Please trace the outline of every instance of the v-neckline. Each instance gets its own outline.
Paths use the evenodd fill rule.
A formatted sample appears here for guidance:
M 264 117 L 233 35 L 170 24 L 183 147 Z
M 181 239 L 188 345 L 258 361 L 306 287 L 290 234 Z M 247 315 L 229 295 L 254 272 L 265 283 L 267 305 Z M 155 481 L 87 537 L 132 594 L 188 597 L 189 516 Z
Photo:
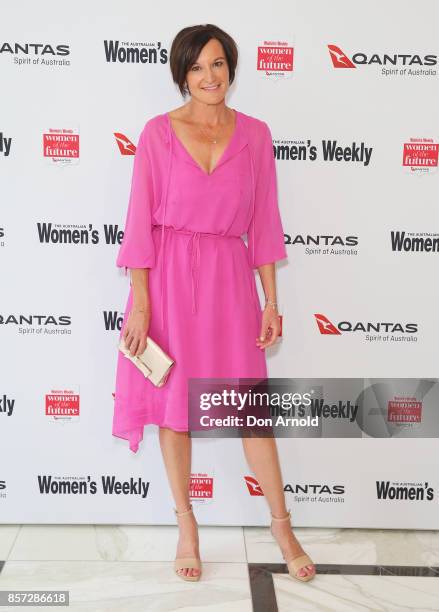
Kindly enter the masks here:
M 233 108 L 232 110 L 235 112 L 235 124 L 234 129 L 229 141 L 211 172 L 207 172 L 199 163 L 189 152 L 177 135 L 172 125 L 172 122 L 168 112 L 165 113 L 169 124 L 172 135 L 176 141 L 188 157 L 201 171 L 204 175 L 208 177 L 212 176 L 215 172 L 224 159 L 224 158 L 236 136 L 238 128 L 239 116 L 239 111 Z

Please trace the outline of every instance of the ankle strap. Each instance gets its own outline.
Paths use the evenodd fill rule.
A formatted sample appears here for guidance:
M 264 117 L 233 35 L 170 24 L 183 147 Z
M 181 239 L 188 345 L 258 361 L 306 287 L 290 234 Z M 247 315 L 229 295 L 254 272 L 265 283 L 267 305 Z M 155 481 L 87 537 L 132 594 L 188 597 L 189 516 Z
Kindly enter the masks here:
M 291 520 L 291 511 L 292 510 L 288 509 L 288 512 L 286 516 L 281 518 L 278 518 L 274 517 L 271 513 L 271 517 L 273 521 L 285 521 L 289 519 Z
M 191 502 L 189 509 L 185 511 L 181 512 L 178 512 L 176 508 L 174 508 L 174 511 L 177 516 L 181 516 L 189 513 L 192 512 L 192 504 Z

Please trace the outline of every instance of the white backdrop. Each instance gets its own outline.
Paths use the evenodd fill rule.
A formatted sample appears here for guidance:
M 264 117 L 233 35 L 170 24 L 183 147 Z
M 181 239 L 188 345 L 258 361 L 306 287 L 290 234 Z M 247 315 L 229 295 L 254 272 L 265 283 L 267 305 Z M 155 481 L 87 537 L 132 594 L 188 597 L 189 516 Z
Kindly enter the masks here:
M 277 265 L 278 291 L 283 319 L 283 340 L 267 352 L 270 377 L 363 378 L 413 379 L 437 376 L 438 144 L 438 4 L 421 0 L 415 12 L 408 1 L 370 1 L 360 8 L 345 0 L 337 3 L 282 1 L 269 8 L 264 1 L 221 2 L 218 6 L 191 0 L 184 5 L 112 0 L 66 4 L 45 0 L 9 4 L 0 23 L 0 205 L 1 336 L 0 427 L 0 523 L 174 523 L 171 497 L 161 457 L 156 426 L 148 425 L 138 453 L 134 456 L 126 442 L 111 435 L 116 345 L 130 280 L 114 265 L 128 203 L 134 146 L 147 119 L 181 105 L 182 100 L 171 79 L 168 59 L 172 39 L 183 26 L 211 22 L 228 31 L 238 43 L 240 55 L 236 80 L 228 94 L 227 105 L 268 121 L 274 140 L 281 211 L 290 259 Z M 278 440 L 288 503 L 296 526 L 439 528 L 436 430 L 422 428 L 423 420 L 437 421 L 437 400 L 416 404 L 417 419 L 408 429 L 401 416 L 399 434 L 372 436 L 360 431 L 353 437 Z M 267 525 L 269 510 L 245 461 L 240 440 L 193 440 L 193 496 L 200 524 Z M 412 393 L 389 384 L 384 406 L 392 400 L 402 411 L 418 385 L 413 381 Z M 260 58 L 274 57 L 287 47 L 292 69 L 268 71 Z M 378 498 L 377 483 L 388 483 L 408 499 Z M 128 48 L 140 50 L 146 61 L 126 61 Z M 403 250 L 392 249 L 392 232 L 405 239 Z M 117 144 L 125 139 L 133 145 L 126 156 Z M 381 330 L 367 333 L 367 325 L 381 323 Z

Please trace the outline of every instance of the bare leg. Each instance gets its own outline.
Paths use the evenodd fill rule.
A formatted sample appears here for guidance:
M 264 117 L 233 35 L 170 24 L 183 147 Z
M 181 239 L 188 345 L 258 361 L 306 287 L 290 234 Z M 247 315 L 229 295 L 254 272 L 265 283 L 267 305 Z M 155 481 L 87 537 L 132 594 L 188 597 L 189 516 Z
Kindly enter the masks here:
M 170 486 L 177 511 L 182 512 L 188 509 L 190 505 L 189 488 L 190 480 L 192 444 L 187 432 L 177 432 L 167 428 L 159 427 L 159 439 L 164 462 Z M 193 513 L 189 513 L 178 518 L 179 534 L 176 557 L 187 557 L 191 556 L 199 558 L 198 526 Z M 178 571 L 185 575 L 199 575 L 199 570 L 195 568 L 184 568 Z
M 269 504 L 272 515 L 277 518 L 284 517 L 287 513 L 281 471 L 275 438 L 242 438 L 245 456 L 258 481 Z M 293 533 L 289 521 L 279 522 L 274 521 L 272 527 L 273 533 L 281 548 L 286 560 L 290 560 L 305 553 Z M 299 570 L 298 574 L 303 576 L 316 572 L 313 564 Z

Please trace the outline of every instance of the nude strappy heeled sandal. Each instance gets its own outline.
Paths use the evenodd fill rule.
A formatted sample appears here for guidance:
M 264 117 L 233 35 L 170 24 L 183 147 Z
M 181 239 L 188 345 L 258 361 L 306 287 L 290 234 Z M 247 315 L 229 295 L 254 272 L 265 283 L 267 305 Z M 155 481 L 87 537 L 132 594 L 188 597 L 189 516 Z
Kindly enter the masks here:
M 189 581 L 198 581 L 200 578 L 202 569 L 201 568 L 201 563 L 200 559 L 193 557 L 181 557 L 175 559 L 174 564 L 175 571 L 178 576 L 184 580 Z M 178 572 L 179 569 L 183 569 L 185 568 L 199 569 L 199 573 L 196 575 L 186 575 Z M 178 512 L 174 507 L 174 511 L 177 517 L 185 515 L 193 511 L 191 503 L 189 510 L 182 512 Z
M 296 557 L 288 561 L 286 561 L 285 557 L 282 552 L 283 557 L 286 562 L 290 576 L 297 579 L 301 581 L 308 581 L 315 577 L 316 572 L 302 576 L 298 575 L 297 572 L 301 569 L 308 565 L 315 565 L 311 559 L 307 554 L 303 554 Z M 281 522 L 287 520 L 291 521 L 291 512 L 292 511 L 288 510 L 288 514 L 282 518 L 278 518 L 271 516 L 273 521 Z M 270 527 L 271 534 L 275 540 L 272 528 L 272 524 Z

